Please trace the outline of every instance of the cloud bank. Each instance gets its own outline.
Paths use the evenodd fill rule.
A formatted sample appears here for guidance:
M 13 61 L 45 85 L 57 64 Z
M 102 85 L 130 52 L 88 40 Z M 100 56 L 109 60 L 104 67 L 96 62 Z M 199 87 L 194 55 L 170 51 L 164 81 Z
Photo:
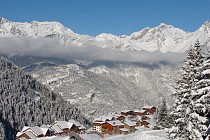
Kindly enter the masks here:
M 184 59 L 184 54 L 182 53 L 162 53 L 158 51 L 154 52 L 150 52 L 142 51 L 141 52 L 135 51 L 120 51 L 92 46 L 79 47 L 73 44 L 69 44 L 65 46 L 60 45 L 60 44 L 59 40 L 55 39 L 47 38 L 37 38 L 37 39 L 26 37 L 28 38 L 0 38 L 0 53 L 9 55 L 10 57 L 16 55 L 27 55 L 45 57 L 51 57 L 69 59 L 73 59 L 93 61 L 103 61 L 124 62 L 128 62 L 151 63 L 157 63 L 162 62 L 175 63 L 182 62 Z

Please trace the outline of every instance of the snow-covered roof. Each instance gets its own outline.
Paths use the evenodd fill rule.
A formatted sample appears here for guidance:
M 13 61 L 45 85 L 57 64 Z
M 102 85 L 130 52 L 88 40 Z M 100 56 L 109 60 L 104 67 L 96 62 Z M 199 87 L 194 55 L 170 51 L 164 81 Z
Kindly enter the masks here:
M 125 132 L 126 131 L 130 131 L 126 128 L 121 128 L 120 130 Z
M 100 116 L 99 118 L 95 118 L 93 122 L 98 122 L 99 121 L 106 122 L 106 120 L 112 120 L 114 116 L 111 114 L 110 114 L 106 116 Z
M 125 112 L 125 113 L 133 110 L 123 110 L 120 112 Z
M 44 134 L 45 135 L 46 134 L 44 129 L 44 131 L 43 132 L 41 128 L 37 126 L 33 127 L 29 127 L 25 126 L 24 127 L 21 132 L 24 132 L 22 133 L 28 132 L 29 129 L 33 131 L 37 136 Z M 46 128 L 45 127 L 45 129 L 46 129 Z M 47 128 L 47 130 L 48 130 L 48 129 Z
M 77 121 L 73 120 L 75 119 L 70 119 L 69 122 L 72 123 L 78 127 L 80 128 L 78 129 L 86 129 L 86 127 Z
M 98 136 L 100 135 L 94 134 L 80 134 L 80 137 L 85 140 L 103 140 L 102 137 Z
M 140 110 L 139 113 L 143 113 L 147 111 L 144 110 Z
M 48 128 L 50 127 L 44 124 L 39 127 L 41 128 Z
M 22 130 L 20 131 L 23 132 L 29 128 L 31 127 L 28 126 L 24 126 Z
M 122 121 L 116 120 L 114 121 L 107 121 L 107 123 L 111 124 L 113 126 L 125 125 L 121 122 Z
M 123 122 L 129 126 L 136 126 L 136 123 L 129 120 L 125 120 L 127 121 Z
M 38 135 L 43 135 L 41 134 L 45 135 L 46 135 L 46 134 L 48 130 L 48 128 L 43 128 L 36 126 L 35 127 L 31 127 L 32 130 Z
M 155 106 L 145 106 L 141 108 L 145 109 L 150 109 L 154 107 Z
M 26 134 L 32 139 L 36 139 L 36 137 L 33 133 L 26 131 L 25 134 Z
M 72 123 L 78 127 L 79 126 L 81 126 L 81 124 L 73 119 L 70 119 L 68 122 Z
M 74 124 L 69 122 L 63 121 L 55 121 L 55 123 L 58 123 L 62 129 L 66 129 L 67 128 L 71 129 L 73 125 Z
M 59 125 L 54 125 L 50 127 L 52 128 L 51 129 L 55 131 L 57 133 L 62 133 L 63 131 L 63 129 L 62 131 L 60 127 L 57 126 Z
M 23 134 L 22 132 L 18 132 L 16 135 L 16 137 L 18 137 Z

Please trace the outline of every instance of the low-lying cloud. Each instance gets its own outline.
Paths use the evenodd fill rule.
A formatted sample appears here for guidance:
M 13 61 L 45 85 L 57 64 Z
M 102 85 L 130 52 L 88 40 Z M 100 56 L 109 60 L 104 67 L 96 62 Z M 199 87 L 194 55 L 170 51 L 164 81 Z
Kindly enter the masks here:
M 19 55 L 27 55 L 45 57 L 50 57 L 70 59 L 75 59 L 93 61 L 100 60 L 104 61 L 123 62 L 128 62 L 151 63 L 157 63 L 162 62 L 175 63 L 182 62 L 184 58 L 184 54 L 182 53 L 162 53 L 158 51 L 154 52 L 140 51 L 142 52 L 134 51 L 119 51 L 111 49 L 95 47 L 96 46 L 91 46 L 77 47 L 79 46 L 73 44 L 69 44 L 65 46 L 60 44 L 59 40 L 55 39 L 45 38 L 37 38 L 37 39 L 26 37 L 28 38 L 0 38 L 0 53 L 2 54 L 6 54 L 10 56 Z

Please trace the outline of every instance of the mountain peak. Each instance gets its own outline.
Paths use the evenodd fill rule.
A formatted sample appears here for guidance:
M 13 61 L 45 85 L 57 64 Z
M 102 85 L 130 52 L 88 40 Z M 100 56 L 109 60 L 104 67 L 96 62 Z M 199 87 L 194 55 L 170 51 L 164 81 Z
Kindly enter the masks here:
M 8 22 L 10 21 L 2 17 L 0 17 L 0 24 L 2 24 L 6 22 Z
M 198 30 L 198 31 L 202 31 L 208 33 L 210 33 L 210 21 L 206 20 L 208 21 L 204 22 L 204 23 Z
M 209 22 L 208 20 L 204 22 L 203 26 L 210 27 L 210 20 Z
M 172 28 L 174 26 L 163 23 L 160 23 L 160 25 L 156 27 L 165 28 Z

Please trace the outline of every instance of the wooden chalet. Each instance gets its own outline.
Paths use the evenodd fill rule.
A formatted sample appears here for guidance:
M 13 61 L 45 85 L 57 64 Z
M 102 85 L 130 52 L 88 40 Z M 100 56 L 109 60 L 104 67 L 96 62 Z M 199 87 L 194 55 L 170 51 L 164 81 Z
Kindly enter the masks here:
M 145 110 L 134 110 L 134 114 L 139 116 L 148 115 L 148 112 Z
M 92 125 L 93 127 L 93 131 L 96 132 L 102 133 L 106 133 L 107 126 L 106 122 L 109 121 L 111 121 L 115 119 L 116 118 L 111 115 L 107 115 L 109 116 L 102 116 L 98 118 L 95 118 Z
M 135 127 L 138 125 L 136 123 L 129 120 L 127 120 L 123 123 L 125 124 L 124 127 L 125 128 L 129 129 L 128 130 L 128 134 L 129 133 L 135 132 Z
M 134 111 L 130 110 L 123 110 L 125 111 L 121 111 L 121 115 L 127 116 L 130 115 L 135 115 Z
M 156 107 L 152 106 L 144 106 L 143 109 L 144 110 L 148 112 L 149 113 L 154 115 L 156 111 Z
M 69 122 L 74 124 L 76 127 L 75 133 L 76 131 L 76 133 L 81 134 L 85 133 L 86 129 L 86 127 L 79 123 L 79 122 L 72 119 L 70 120 L 69 121 Z
M 29 139 L 33 139 L 37 138 L 33 133 L 29 132 L 23 132 L 25 133 L 21 132 L 18 132 L 16 135 L 16 140 L 22 140 Z
M 48 131 L 49 133 L 49 129 L 47 128 L 42 128 L 37 126 L 33 127 L 29 127 L 25 126 L 22 130 L 22 131 L 17 133 L 16 138 L 17 139 L 24 139 L 22 138 L 28 139 L 32 139 L 41 137 L 45 137 L 47 134 Z
M 48 129 L 45 135 L 46 136 L 50 136 L 54 135 L 54 131 L 51 129 L 49 128 L 51 127 L 44 124 L 40 126 L 40 128 L 44 128 Z
M 52 124 L 51 129 L 52 129 L 57 133 L 55 134 L 59 134 L 57 135 L 65 133 L 68 134 L 72 131 L 76 131 L 76 126 L 72 123 L 64 121 L 56 121 Z
M 124 125 L 121 121 L 117 120 L 113 120 L 115 121 L 107 121 L 106 124 L 107 132 L 110 134 L 119 134 L 120 133 L 120 129 L 125 127 L 124 126 Z
M 93 125 L 93 130 L 94 132 L 98 132 L 101 133 L 102 131 L 102 125 L 104 127 L 107 125 L 105 123 L 107 122 L 99 121 L 94 121 L 92 125 Z

